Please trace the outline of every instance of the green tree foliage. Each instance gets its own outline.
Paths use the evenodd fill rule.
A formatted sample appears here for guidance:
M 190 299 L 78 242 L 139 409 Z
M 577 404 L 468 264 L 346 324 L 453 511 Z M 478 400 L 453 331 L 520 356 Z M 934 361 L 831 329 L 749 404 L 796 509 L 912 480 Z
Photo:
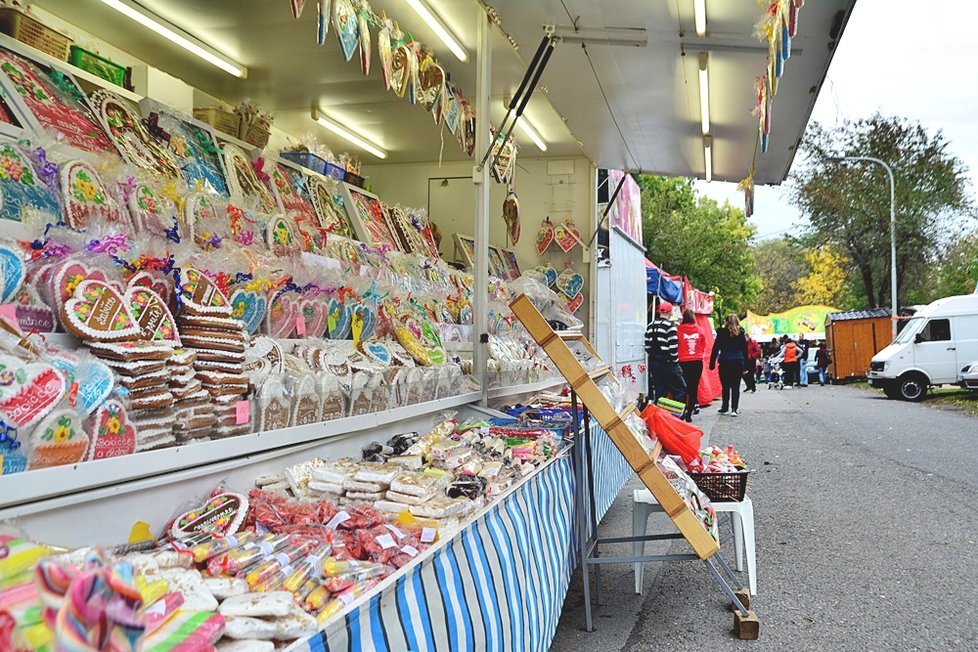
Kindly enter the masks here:
M 978 229 L 957 238 L 953 238 L 950 243 L 943 251 L 936 268 L 933 292 L 933 298 L 970 293 L 975 291 L 978 284 Z
M 747 220 L 742 210 L 725 203 L 721 206 L 714 200 L 696 195 L 691 179 L 638 175 L 637 181 L 641 189 L 643 216 L 643 240 L 649 259 L 671 274 L 688 277 L 696 288 L 717 293 L 716 314 L 723 315 L 732 312 L 741 313 L 747 309 L 760 287 L 755 271 L 750 245 L 756 230 Z
M 829 129 L 815 123 L 809 126 L 803 143 L 802 156 L 791 177 L 793 201 L 809 219 L 808 239 L 813 246 L 833 245 L 836 252 L 851 263 L 847 281 L 868 307 L 888 306 L 890 293 L 889 182 L 883 167 L 869 162 L 829 162 L 829 156 L 872 156 L 888 162 L 894 170 L 896 195 L 897 285 L 901 299 L 921 294 L 951 226 L 973 212 L 964 165 L 948 151 L 948 143 L 941 132 L 929 133 L 918 124 L 904 119 L 885 117 L 878 114 L 870 118 L 845 122 L 838 127 Z
M 757 274 L 761 283 L 761 288 L 756 298 L 749 307 L 755 312 L 762 315 L 783 311 L 799 305 L 795 283 L 810 271 L 805 256 L 805 250 L 793 239 L 789 237 L 762 240 L 752 248 Z

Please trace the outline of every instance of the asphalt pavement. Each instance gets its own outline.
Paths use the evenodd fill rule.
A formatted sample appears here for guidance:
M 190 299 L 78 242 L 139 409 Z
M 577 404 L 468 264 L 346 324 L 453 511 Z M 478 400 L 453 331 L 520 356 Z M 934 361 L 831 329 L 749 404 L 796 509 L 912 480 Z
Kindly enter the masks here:
M 742 642 L 733 636 L 728 601 L 701 561 L 646 564 L 643 595 L 635 595 L 632 566 L 604 566 L 602 574 L 604 604 L 594 609 L 596 632 L 585 633 L 580 571 L 573 576 L 552 651 L 729 650 L 978 650 L 978 536 L 973 519 L 978 481 L 978 418 L 951 411 L 887 399 L 875 392 L 854 387 L 830 386 L 779 391 L 760 386 L 757 393 L 743 396 L 739 418 L 716 415 L 717 404 L 699 414 L 696 423 L 704 429 L 704 440 L 719 446 L 733 443 L 754 469 L 748 491 L 755 508 L 758 591 L 751 604 L 761 620 L 759 640 Z M 633 479 L 619 496 L 600 525 L 602 537 L 631 534 L 631 495 L 642 484 Z M 690 551 L 683 540 L 669 544 L 647 544 L 646 554 Z M 661 513 L 650 518 L 648 531 L 671 532 L 671 524 Z M 606 554 L 630 554 L 630 546 L 608 547 Z M 721 552 L 733 564 L 732 541 Z

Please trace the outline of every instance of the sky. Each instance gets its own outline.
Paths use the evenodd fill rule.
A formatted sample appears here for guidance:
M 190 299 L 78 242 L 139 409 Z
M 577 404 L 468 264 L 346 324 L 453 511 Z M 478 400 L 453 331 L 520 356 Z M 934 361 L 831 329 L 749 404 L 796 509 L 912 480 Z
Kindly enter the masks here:
M 978 18 L 978 3 L 974 0 L 857 0 L 814 107 L 811 120 L 830 126 L 880 113 L 917 120 L 929 131 L 942 130 L 950 145 L 950 151 L 968 166 L 973 192 L 978 188 L 978 50 L 975 46 L 975 25 Z M 756 225 L 758 238 L 778 237 L 792 231 L 803 218 L 789 202 L 785 187 L 758 187 L 755 192 L 755 212 L 751 221 Z M 743 196 L 732 183 L 699 181 L 696 188 L 702 193 L 719 201 L 728 200 L 735 206 L 743 206 Z M 784 75 L 792 74 L 789 61 Z M 804 22 L 804 7 L 799 18 Z

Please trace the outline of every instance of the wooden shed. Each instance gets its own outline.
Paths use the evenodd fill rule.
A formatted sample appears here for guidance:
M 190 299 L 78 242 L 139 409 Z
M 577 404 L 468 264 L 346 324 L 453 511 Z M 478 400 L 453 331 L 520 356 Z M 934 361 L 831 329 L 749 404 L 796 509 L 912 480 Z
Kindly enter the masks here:
M 828 370 L 834 382 L 866 377 L 869 369 L 871 358 L 890 343 L 892 339 L 891 313 L 888 308 L 828 313 L 825 321 L 826 345 L 832 360 Z

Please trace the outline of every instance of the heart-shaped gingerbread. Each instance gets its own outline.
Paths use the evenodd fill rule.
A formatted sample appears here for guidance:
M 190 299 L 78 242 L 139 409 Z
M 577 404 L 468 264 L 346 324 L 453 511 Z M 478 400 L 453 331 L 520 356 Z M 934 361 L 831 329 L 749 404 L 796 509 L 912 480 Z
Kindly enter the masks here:
M 11 301 L 25 280 L 26 270 L 24 261 L 20 253 L 10 245 L 0 244 L 0 280 L 2 280 L 2 290 L 0 290 L 0 302 L 7 303 Z
M 576 313 L 583 303 L 584 299 L 584 293 L 579 293 L 573 298 L 566 301 L 566 306 L 569 312 L 573 314 Z
M 391 88 L 398 97 L 404 97 L 409 85 L 412 74 L 412 66 L 413 52 L 405 43 L 399 43 L 394 50 L 392 62 L 392 77 Z
M 307 337 L 316 338 L 321 338 L 326 329 L 326 306 L 321 300 L 310 298 L 300 300 L 298 304 L 299 317 L 302 319 L 305 325 L 305 332 Z
M 111 369 L 101 361 L 90 359 L 79 363 L 69 374 L 69 382 L 77 383 L 78 390 L 76 398 L 76 408 L 88 416 L 108 398 L 114 386 L 114 375 Z
M 378 31 L 377 38 L 378 53 L 385 90 L 391 90 L 393 72 L 393 56 L 391 44 L 391 35 L 393 26 L 390 20 L 384 19 Z
M 356 9 L 351 0 L 334 0 L 333 7 L 333 16 L 334 28 L 337 34 L 345 61 L 350 61 L 357 48 L 359 37 L 359 23 Z
M 562 251 L 566 253 L 573 249 L 576 245 L 581 243 L 581 236 L 580 232 L 574 224 L 570 220 L 566 220 L 554 228 L 554 240 Z
M 535 268 L 535 270 L 541 273 L 545 279 L 546 284 L 549 286 L 553 286 L 557 281 L 559 275 L 555 268 L 550 265 L 541 265 Z
M 52 297 L 58 305 L 64 305 L 74 294 L 75 290 L 81 282 L 86 280 L 107 281 L 105 274 L 100 270 L 92 269 L 80 261 L 69 259 L 53 270 L 50 281 Z
M 419 85 L 418 100 L 426 110 L 433 111 L 440 102 L 443 96 L 445 83 L 445 72 L 431 57 L 426 57 L 421 63 L 419 69 Z M 441 112 L 439 111 L 437 117 L 441 118 Z
M 73 160 L 62 165 L 60 171 L 60 181 L 65 225 L 77 230 L 84 230 L 92 223 L 101 222 L 120 223 L 125 221 L 119 208 L 97 171 L 88 164 L 79 160 Z
M 294 226 L 286 218 L 282 217 L 269 224 L 267 231 L 267 243 L 269 248 L 274 252 L 280 255 L 287 253 L 296 249 L 298 237 L 296 234 Z
M 287 292 L 280 294 L 273 294 L 269 300 L 265 316 L 265 333 L 272 338 L 281 339 L 287 339 L 292 335 L 295 329 L 295 321 L 298 314 L 298 305 Z
M 563 271 L 556 279 L 556 287 L 569 299 L 573 299 L 581 293 L 585 281 L 583 276 L 572 269 L 568 268 Z
M 169 306 L 172 295 L 171 286 L 166 277 L 158 277 L 147 271 L 143 270 L 133 275 L 129 280 L 127 284 L 127 288 L 142 287 L 150 289 L 158 295 L 163 301 L 165 305 Z
M 25 283 L 13 298 L 16 319 L 21 330 L 26 333 L 34 331 L 41 333 L 47 333 L 54 332 L 58 323 L 54 311 L 41 299 L 37 290 L 32 283 Z
M 138 286 L 129 288 L 126 297 L 129 307 L 141 330 L 142 338 L 154 342 L 171 344 L 176 347 L 181 346 L 181 342 L 174 318 L 162 297 L 152 290 L 145 287 Z
M 542 222 L 541 227 L 536 236 L 535 242 L 536 244 L 536 249 L 539 255 L 544 255 L 549 247 L 553 243 L 555 232 L 552 223 L 547 219 Z
M 62 320 L 67 330 L 84 340 L 107 341 L 125 341 L 137 339 L 141 334 L 141 329 L 129 309 L 124 297 L 114 287 L 103 281 L 86 280 L 81 282 L 76 288 L 72 297 L 62 307 Z
M 64 396 L 67 390 L 66 376 L 50 364 L 39 362 L 25 362 L 19 358 L 9 355 L 0 355 L 0 416 L 8 425 L 21 429 L 31 426 L 50 412 Z
M 89 447 L 89 438 L 83 429 L 81 416 L 74 409 L 60 409 L 53 412 L 36 427 L 31 436 L 31 451 L 28 466 L 31 470 L 78 463 L 83 460 Z
M 202 506 L 179 515 L 174 521 L 170 529 L 170 534 L 176 539 L 185 538 L 193 534 L 208 533 L 219 537 L 233 534 L 238 531 L 247 513 L 249 501 L 245 496 L 233 493 L 219 493 L 207 500 Z
M 392 355 L 390 349 L 382 342 L 378 340 L 369 340 L 361 343 L 360 349 L 366 356 L 380 363 L 385 366 L 391 365 Z
M 130 422 L 125 407 L 118 399 L 108 399 L 98 408 L 92 418 L 89 435 L 90 443 L 87 456 L 87 460 L 96 460 L 131 454 L 136 450 L 136 430 Z
M 331 339 L 345 339 L 350 333 L 352 317 L 352 310 L 350 306 L 339 300 L 334 298 L 329 301 L 327 313 L 327 327 L 329 335 Z
M 262 324 L 268 301 L 266 297 L 255 291 L 239 288 L 232 293 L 230 301 L 232 309 L 232 316 L 244 323 L 249 334 L 254 334 Z
M 180 287 L 178 288 L 181 306 L 189 313 L 204 316 L 215 316 L 230 317 L 232 310 L 230 303 L 219 287 L 201 271 L 192 267 L 187 267 L 182 270 Z

